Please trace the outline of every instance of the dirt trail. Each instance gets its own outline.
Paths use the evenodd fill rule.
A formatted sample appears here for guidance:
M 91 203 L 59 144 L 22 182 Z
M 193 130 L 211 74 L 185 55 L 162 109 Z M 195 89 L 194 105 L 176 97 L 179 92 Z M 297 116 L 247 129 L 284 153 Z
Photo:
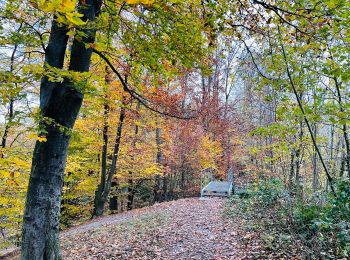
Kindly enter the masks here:
M 193 198 L 158 204 L 145 209 L 137 210 L 131 214 L 123 214 L 105 218 L 101 221 L 87 224 L 71 231 L 67 231 L 62 240 L 63 259 L 188 259 L 239 259 L 238 252 L 235 247 L 237 243 L 235 238 L 236 234 L 233 224 L 226 220 L 222 213 L 224 200 L 215 198 L 201 200 Z

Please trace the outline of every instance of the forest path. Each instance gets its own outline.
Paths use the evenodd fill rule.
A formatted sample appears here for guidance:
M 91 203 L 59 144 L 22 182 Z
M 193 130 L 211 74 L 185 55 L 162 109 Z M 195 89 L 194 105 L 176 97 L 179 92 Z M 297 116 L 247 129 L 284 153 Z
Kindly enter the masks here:
M 215 198 L 191 198 L 157 204 L 150 207 L 139 209 L 116 215 L 93 220 L 88 223 L 73 228 L 62 233 L 61 247 L 64 259 L 175 259 L 241 259 L 238 247 L 239 240 L 235 227 L 239 223 L 230 221 L 224 217 L 224 209 L 225 199 Z

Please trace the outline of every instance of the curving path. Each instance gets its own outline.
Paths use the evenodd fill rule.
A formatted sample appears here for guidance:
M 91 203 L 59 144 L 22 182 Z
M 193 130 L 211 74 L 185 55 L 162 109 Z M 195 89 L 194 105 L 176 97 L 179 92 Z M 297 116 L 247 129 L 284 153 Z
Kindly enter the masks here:
M 191 198 L 158 204 L 154 206 L 96 220 L 65 232 L 62 236 L 62 249 L 64 259 L 164 259 L 240 259 L 238 249 L 236 249 L 237 242 L 235 228 L 233 223 L 225 219 L 222 212 L 225 200 L 217 198 L 208 198 L 201 200 L 197 198 Z

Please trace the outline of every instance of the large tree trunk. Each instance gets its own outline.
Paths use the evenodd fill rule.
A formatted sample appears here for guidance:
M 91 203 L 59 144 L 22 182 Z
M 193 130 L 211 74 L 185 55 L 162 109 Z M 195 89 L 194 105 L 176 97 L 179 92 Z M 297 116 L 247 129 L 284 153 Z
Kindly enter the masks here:
M 21 258 L 24 260 L 39 259 L 52 260 L 61 259 L 59 241 L 59 228 L 61 195 L 69 141 L 70 138 L 69 131 L 61 131 L 60 126 L 64 127 L 68 130 L 73 127 L 83 100 L 83 95 L 75 88 L 73 83 L 66 79 L 61 83 L 57 83 L 49 82 L 47 78 L 42 79 L 40 91 L 40 104 L 41 112 L 43 117 L 52 119 L 54 123 L 42 122 L 43 128 L 45 126 L 47 142 L 36 142 L 33 155 L 32 166 L 29 182 L 25 211 L 23 220 L 22 241 L 22 254 Z M 49 43 L 46 50 L 46 63 L 51 66 L 62 69 L 68 37 L 66 34 L 67 30 L 57 25 L 54 20 L 52 27 Z M 69 71 L 85 72 L 89 70 L 92 50 L 86 48 L 85 44 L 92 43 L 95 38 L 95 30 L 85 30 L 86 35 L 81 42 L 74 40 L 72 48 Z M 87 8 L 83 9 L 84 19 L 89 20 L 94 20 L 101 7 L 101 1 L 85 0 Z

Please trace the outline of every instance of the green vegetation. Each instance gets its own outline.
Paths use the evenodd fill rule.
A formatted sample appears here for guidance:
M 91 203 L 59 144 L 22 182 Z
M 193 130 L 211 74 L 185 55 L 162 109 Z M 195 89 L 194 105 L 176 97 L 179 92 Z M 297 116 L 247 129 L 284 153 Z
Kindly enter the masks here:
M 303 200 L 290 194 L 284 186 L 282 181 L 274 178 L 258 182 L 248 186 L 246 192 L 234 195 L 230 198 L 225 212 L 230 216 L 238 216 L 244 220 L 244 226 L 247 231 L 257 231 L 261 234 L 260 238 L 267 250 L 285 252 L 295 249 L 296 245 L 300 245 L 299 253 L 313 259 L 319 259 L 325 256 L 333 258 L 342 257 L 348 257 L 350 253 L 350 196 L 349 181 L 345 180 L 341 181 L 336 184 L 336 194 L 332 195 L 328 193 L 315 194 L 311 197 Z

